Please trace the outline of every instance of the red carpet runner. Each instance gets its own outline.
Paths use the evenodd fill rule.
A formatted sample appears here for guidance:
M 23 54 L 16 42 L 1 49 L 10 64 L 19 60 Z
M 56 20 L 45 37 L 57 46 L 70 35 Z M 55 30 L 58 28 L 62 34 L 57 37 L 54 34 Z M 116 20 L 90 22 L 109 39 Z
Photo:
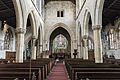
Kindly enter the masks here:
M 53 67 L 52 71 L 48 77 L 48 80 L 68 80 L 67 71 L 66 73 L 65 65 L 64 64 L 59 62 L 60 63 L 58 63 Z

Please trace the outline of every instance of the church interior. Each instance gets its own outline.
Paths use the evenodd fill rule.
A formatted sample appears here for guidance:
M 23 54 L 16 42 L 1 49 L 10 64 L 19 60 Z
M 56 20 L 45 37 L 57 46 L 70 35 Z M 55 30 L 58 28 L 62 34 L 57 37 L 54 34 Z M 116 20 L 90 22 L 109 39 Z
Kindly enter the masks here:
M 120 0 L 0 0 L 0 80 L 120 80 L 120 22 Z

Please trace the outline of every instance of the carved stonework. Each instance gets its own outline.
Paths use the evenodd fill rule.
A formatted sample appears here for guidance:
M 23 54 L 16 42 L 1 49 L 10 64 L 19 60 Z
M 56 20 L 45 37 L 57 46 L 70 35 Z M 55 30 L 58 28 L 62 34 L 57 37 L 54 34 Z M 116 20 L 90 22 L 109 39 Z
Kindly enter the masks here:
M 84 39 L 88 39 L 88 35 L 84 35 L 83 38 Z
M 97 30 L 102 29 L 102 26 L 100 25 L 96 25 L 92 27 L 93 30 Z
M 32 39 L 35 40 L 37 39 L 36 36 L 32 36 Z
M 16 33 L 20 33 L 23 34 L 27 31 L 23 28 L 16 28 Z

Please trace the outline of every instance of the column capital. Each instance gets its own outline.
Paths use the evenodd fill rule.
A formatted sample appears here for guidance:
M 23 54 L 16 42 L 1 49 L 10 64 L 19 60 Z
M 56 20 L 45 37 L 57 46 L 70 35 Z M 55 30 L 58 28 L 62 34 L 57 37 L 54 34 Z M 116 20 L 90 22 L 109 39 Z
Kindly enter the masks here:
M 32 39 L 35 40 L 37 39 L 36 36 L 32 36 Z
M 100 25 L 95 25 L 91 28 L 94 30 L 97 30 L 102 29 L 102 26 Z
M 16 33 L 19 33 L 24 34 L 26 31 L 26 29 L 22 28 L 16 28 Z
M 84 39 L 88 39 L 88 35 L 84 35 L 83 38 Z

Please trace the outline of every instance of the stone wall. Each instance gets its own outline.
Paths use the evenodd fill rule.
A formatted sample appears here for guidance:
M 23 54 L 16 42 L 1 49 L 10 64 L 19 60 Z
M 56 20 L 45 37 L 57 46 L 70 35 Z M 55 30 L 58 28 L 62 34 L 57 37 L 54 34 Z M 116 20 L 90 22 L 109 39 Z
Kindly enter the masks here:
M 45 6 L 45 34 L 46 32 L 45 37 L 45 39 L 48 43 L 49 41 L 49 39 L 51 34 L 56 28 L 61 27 L 62 27 L 67 30 L 70 35 L 71 39 L 71 47 L 72 51 L 71 52 L 72 54 L 75 47 L 76 46 L 74 42 L 76 39 L 75 40 L 76 30 L 75 15 L 75 4 L 74 4 L 70 1 L 52 1 L 48 2 Z M 57 11 L 63 11 L 63 15 L 65 16 L 62 17 L 57 17 Z M 49 43 L 48 46 L 49 48 Z

